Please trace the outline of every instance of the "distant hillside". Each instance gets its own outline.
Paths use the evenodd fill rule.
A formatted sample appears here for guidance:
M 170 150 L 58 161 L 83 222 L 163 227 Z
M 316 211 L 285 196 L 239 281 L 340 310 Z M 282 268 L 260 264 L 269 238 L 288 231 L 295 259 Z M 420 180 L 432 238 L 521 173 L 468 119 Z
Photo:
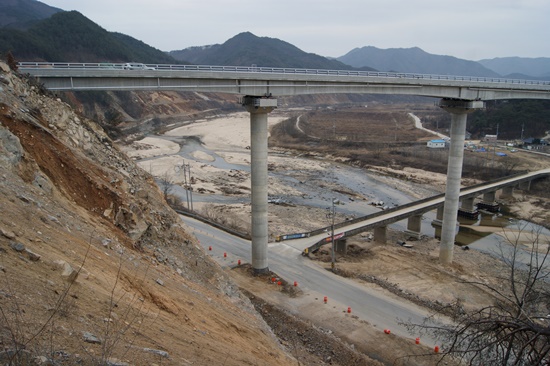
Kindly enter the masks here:
M 34 0 L 0 0 L 0 28 L 4 27 L 17 28 L 24 28 L 29 26 L 33 22 L 48 18 L 54 14 L 63 10 L 55 8 Z
M 505 57 L 503 58 L 486 59 L 477 61 L 484 66 L 502 75 L 519 74 L 529 75 L 530 76 L 540 78 L 550 78 L 550 58 L 532 58 L 510 57 Z
M 168 52 L 174 59 L 183 60 L 196 64 L 219 65 L 248 66 L 253 65 L 271 67 L 335 69 L 339 70 L 346 69 L 351 69 L 351 67 L 335 60 L 331 60 L 319 55 L 311 53 L 307 53 L 288 43 L 275 38 L 263 37 L 259 37 L 249 32 L 245 32 L 239 34 L 222 44 L 199 47 L 193 47 L 182 50 Z
M 417 47 L 411 48 L 405 48 L 381 49 L 370 46 L 357 48 L 342 56 L 336 59 L 354 67 L 360 67 L 367 66 L 382 71 L 410 72 L 414 73 L 431 74 L 456 75 L 481 76 L 499 76 L 497 73 L 486 68 L 477 62 L 460 59 L 450 56 L 433 55 L 428 53 Z
M 109 32 L 99 26 L 81 14 L 75 11 L 69 12 L 59 12 L 46 19 L 36 22 L 25 30 L 6 28 L 0 29 L 0 53 L 4 54 L 10 50 L 18 61 L 32 60 L 85 62 L 94 62 L 109 61 L 114 62 L 137 61 L 147 63 L 178 63 L 173 58 L 161 51 L 149 46 L 144 43 L 126 35 Z

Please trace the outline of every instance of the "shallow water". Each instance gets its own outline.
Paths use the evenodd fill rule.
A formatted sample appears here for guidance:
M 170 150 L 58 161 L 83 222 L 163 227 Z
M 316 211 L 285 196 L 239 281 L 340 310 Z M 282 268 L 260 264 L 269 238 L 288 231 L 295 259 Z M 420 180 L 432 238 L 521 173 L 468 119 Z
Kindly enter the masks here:
M 275 177 L 294 190 L 301 193 L 297 195 L 280 195 L 274 198 L 296 205 L 320 208 L 328 208 L 331 204 L 332 199 L 336 199 L 340 204 L 336 205 L 336 210 L 350 217 L 360 217 L 377 212 L 381 209 L 373 206 L 369 202 L 382 201 L 387 208 L 405 204 L 416 199 L 388 185 L 379 179 L 374 174 L 362 169 L 340 164 L 331 164 L 329 168 L 322 171 L 306 170 L 293 171 L 289 170 L 284 172 L 270 171 L 268 175 Z M 506 215 L 498 214 L 481 213 L 476 221 L 459 218 L 460 226 L 456 239 L 457 244 L 499 256 L 511 248 L 503 237 L 494 233 L 475 230 L 475 226 L 480 227 L 510 227 L 520 225 L 527 230 L 537 231 L 550 235 L 548 230 L 540 226 L 523 221 L 517 221 Z M 219 169 L 249 171 L 251 166 L 229 163 L 214 152 L 209 150 L 194 137 L 173 137 L 161 137 L 179 143 L 181 147 L 179 155 L 186 159 L 209 164 Z M 192 193 L 192 201 L 222 204 L 250 203 L 250 196 L 229 196 L 218 194 L 204 194 Z M 436 231 L 431 222 L 436 218 L 435 210 L 423 215 L 421 227 L 422 234 L 433 237 Z M 349 195 L 321 187 L 335 184 L 342 189 L 366 198 L 366 201 L 361 199 L 350 199 Z M 186 202 L 189 195 L 181 186 L 174 186 L 172 192 Z M 193 156 L 194 151 L 201 151 L 213 157 L 215 161 L 206 161 Z M 402 231 L 406 229 L 407 220 L 390 225 L 391 228 Z M 524 253 L 522 261 L 528 260 Z

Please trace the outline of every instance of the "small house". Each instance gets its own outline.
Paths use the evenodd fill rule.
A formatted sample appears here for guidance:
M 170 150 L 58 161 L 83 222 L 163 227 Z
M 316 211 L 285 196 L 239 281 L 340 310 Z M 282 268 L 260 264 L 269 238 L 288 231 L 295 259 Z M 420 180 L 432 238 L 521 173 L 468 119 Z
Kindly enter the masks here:
M 445 148 L 446 146 L 446 141 L 442 139 L 434 139 L 436 140 L 431 140 L 427 142 L 427 147 L 430 148 Z
M 484 136 L 483 141 L 488 142 L 496 142 L 497 140 L 497 135 L 485 135 L 485 138 Z

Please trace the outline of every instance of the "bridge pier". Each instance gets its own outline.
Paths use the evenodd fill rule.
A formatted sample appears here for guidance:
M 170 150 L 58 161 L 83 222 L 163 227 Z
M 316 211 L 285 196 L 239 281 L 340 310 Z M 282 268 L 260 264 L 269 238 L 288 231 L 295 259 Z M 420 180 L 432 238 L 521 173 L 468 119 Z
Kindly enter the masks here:
M 478 215 L 479 214 L 475 205 L 474 204 L 474 197 L 470 197 L 472 198 L 464 198 L 461 202 L 461 206 L 458 211 L 458 216 L 467 218 L 473 220 L 477 219 Z
M 447 179 L 440 247 L 439 259 L 442 264 L 450 264 L 453 260 L 455 237 L 455 231 L 457 220 L 462 169 L 463 163 L 464 145 L 466 129 L 467 115 L 476 109 L 483 108 L 484 103 L 481 101 L 472 101 L 448 99 L 441 99 L 439 106 L 451 114 L 451 140 L 448 160 Z
M 387 240 L 387 227 L 385 226 L 378 226 L 380 227 L 375 227 L 373 231 L 374 241 L 379 243 L 386 244 Z
M 475 208 L 474 203 L 474 198 L 472 197 L 470 198 L 466 198 L 461 201 L 461 206 L 460 208 L 465 211 L 474 211 Z
M 499 198 L 508 198 L 513 197 L 513 195 L 514 187 L 512 186 L 505 186 L 507 187 L 503 187 L 500 195 Z
M 251 143 L 250 147 L 251 153 L 251 209 L 252 265 L 254 272 L 261 273 L 268 271 L 268 193 L 268 166 L 267 162 L 268 152 L 268 127 L 267 120 L 268 114 L 277 107 L 277 99 L 272 99 L 250 96 L 246 96 L 242 98 L 242 105 L 247 109 L 250 114 Z
M 405 232 L 405 234 L 418 240 L 421 238 L 421 224 L 422 214 L 418 215 L 415 215 L 408 218 L 407 225 L 407 229 Z
M 347 239 L 342 239 L 335 241 L 335 252 L 343 255 L 347 254 Z
M 491 191 L 493 192 L 487 192 L 483 194 L 483 197 L 482 202 L 478 202 L 478 208 L 481 209 L 486 210 L 490 212 L 496 213 L 500 210 L 500 206 L 499 205 L 496 201 L 496 191 Z
M 523 190 L 524 191 L 529 191 L 530 189 L 531 184 L 531 180 L 530 180 L 523 182 L 519 184 L 519 189 Z
M 437 218 L 432 221 L 432 226 L 436 226 L 441 227 L 443 218 L 444 206 L 439 206 L 438 208 L 437 206 L 436 217 Z

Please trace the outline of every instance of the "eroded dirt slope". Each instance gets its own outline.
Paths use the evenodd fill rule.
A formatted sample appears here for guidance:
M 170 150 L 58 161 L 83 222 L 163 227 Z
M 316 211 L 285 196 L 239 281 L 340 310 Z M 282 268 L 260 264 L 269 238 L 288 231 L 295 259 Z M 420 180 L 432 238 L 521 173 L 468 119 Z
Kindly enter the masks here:
M 235 365 L 285 365 L 292 361 L 251 305 L 217 264 L 210 260 L 181 224 L 177 215 L 167 207 L 151 176 L 139 168 L 116 148 L 96 124 L 77 115 L 56 97 L 45 97 L 0 63 L 0 358 L 1 362 L 33 360 L 46 364 L 49 358 L 61 364 L 96 364 L 100 362 L 112 364 Z

